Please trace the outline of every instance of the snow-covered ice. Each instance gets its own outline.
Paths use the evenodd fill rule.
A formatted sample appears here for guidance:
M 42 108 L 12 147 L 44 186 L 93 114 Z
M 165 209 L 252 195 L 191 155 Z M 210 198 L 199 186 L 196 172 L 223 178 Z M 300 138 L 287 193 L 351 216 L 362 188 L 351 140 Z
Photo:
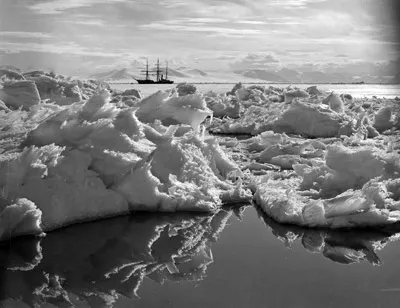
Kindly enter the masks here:
M 329 94 L 312 87 L 307 89 L 236 85 L 226 94 L 200 93 L 194 85 L 186 84 L 142 98 L 140 92 L 132 90 L 122 92 L 113 90 L 107 84 L 94 81 L 75 81 L 63 76 L 38 71 L 22 75 L 23 80 L 5 80 L 0 91 L 4 107 L 0 111 L 1 148 L 0 169 L 1 210 L 4 216 L 19 213 L 11 222 L 1 222 L 1 240 L 26 233 L 37 234 L 78 222 L 131 213 L 135 211 L 217 211 L 222 204 L 252 200 L 268 215 L 281 222 L 310 227 L 352 227 L 390 224 L 400 220 L 399 144 L 400 108 L 395 100 L 373 99 L 354 99 L 347 95 Z M 245 134 L 253 138 L 214 137 L 208 134 Z
M 138 102 L 137 107 L 120 108 L 111 102 L 111 93 L 100 85 L 89 99 L 62 106 L 42 102 L 28 111 L 3 112 L 3 117 L 14 115 L 20 122 L 17 128 L 13 122 L 2 127 L 3 131 L 24 136 L 20 145 L 13 147 L 12 143 L 3 154 L 0 166 L 1 179 L 0 183 L 5 215 L 11 211 L 20 211 L 31 224 L 18 225 L 18 221 L 3 225 L 2 239 L 26 233 L 36 234 L 78 222 L 125 214 L 138 210 L 155 211 L 215 211 L 224 203 L 232 203 L 251 199 L 251 193 L 237 180 L 243 172 L 221 149 L 213 137 L 204 135 L 199 125 L 207 116 L 212 115 L 201 94 L 191 94 L 179 97 L 175 93 L 159 92 Z

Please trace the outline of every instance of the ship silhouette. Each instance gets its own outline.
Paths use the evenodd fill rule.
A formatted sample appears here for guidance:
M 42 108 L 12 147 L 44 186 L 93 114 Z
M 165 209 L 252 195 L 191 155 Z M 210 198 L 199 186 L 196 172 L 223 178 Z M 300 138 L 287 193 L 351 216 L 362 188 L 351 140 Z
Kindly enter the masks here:
M 146 61 L 146 69 L 140 72 L 145 73 L 145 79 L 134 79 L 140 84 L 171 84 L 175 82 L 171 80 L 168 80 L 168 62 L 166 63 L 165 74 L 165 78 L 162 71 L 160 68 L 159 59 L 157 59 L 157 63 L 156 68 L 157 69 L 149 71 L 148 58 Z M 151 79 L 149 75 L 154 75 L 156 76 L 156 80 Z

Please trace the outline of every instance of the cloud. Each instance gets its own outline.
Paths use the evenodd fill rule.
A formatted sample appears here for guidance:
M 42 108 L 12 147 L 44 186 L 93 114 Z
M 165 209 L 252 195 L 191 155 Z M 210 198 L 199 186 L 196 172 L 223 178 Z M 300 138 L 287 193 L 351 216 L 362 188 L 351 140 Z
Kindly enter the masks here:
M 250 53 L 243 57 L 238 57 L 235 61 L 231 62 L 230 66 L 231 68 L 236 70 L 249 69 L 266 69 L 277 68 L 279 65 L 280 61 L 274 56 L 270 54 L 264 54 Z
M 187 1 L 177 0 L 161 0 L 159 3 L 159 5 L 164 6 L 166 8 L 174 8 L 179 7 L 186 6 Z
M 54 60 L 63 61 L 74 57 L 79 59 L 97 57 L 102 59 L 109 65 L 131 59 L 133 54 L 153 57 L 162 56 L 180 59 L 192 66 L 192 59 L 204 59 L 197 64 L 215 69 L 224 68 L 267 68 L 306 63 L 341 63 L 361 60 L 373 62 L 397 58 L 400 48 L 394 13 L 400 1 L 396 0 L 199 0 L 10 0 L 0 0 L 0 17 L 1 23 L 0 44 L 3 59 L 11 59 L 17 66 L 19 60 L 25 57 L 27 61 L 34 62 L 33 53 L 39 59 L 41 53 L 45 59 L 51 54 Z M 20 57 L 6 57 L 5 50 L 8 54 L 22 51 Z M 97 65 L 102 65 L 102 60 L 96 60 Z M 347 57 L 337 57 L 342 53 Z M 84 64 L 83 60 L 75 65 Z
M 44 38 L 42 39 L 52 38 L 52 35 L 48 33 L 38 32 L 31 32 L 11 31 L 0 31 L 0 39 L 5 37 L 18 38 Z
M 66 10 L 92 6 L 96 4 L 104 3 L 105 4 L 109 4 L 130 1 L 128 0 L 67 0 L 69 1 L 63 0 L 51 0 L 49 1 L 36 3 L 30 6 L 30 9 L 38 13 L 43 14 L 60 14 Z
M 0 50 L 25 51 L 40 52 L 62 54 L 67 54 L 84 55 L 96 57 L 118 57 L 123 56 L 130 53 L 130 50 L 104 50 L 100 48 L 87 48 L 80 46 L 73 42 L 61 44 L 52 44 L 30 43 L 23 43 L 5 42 L 1 43 Z
M 270 0 L 267 4 L 267 5 L 281 7 L 285 9 L 300 9 L 305 8 L 310 5 L 317 3 L 325 2 L 328 0 Z
M 65 20 L 60 19 L 62 20 L 57 20 L 57 22 L 70 23 L 79 25 L 96 26 L 105 26 L 105 22 L 103 20 L 99 19 L 91 19 L 73 20 L 69 20 L 63 19 Z
M 236 21 L 236 23 L 241 24 L 248 24 L 259 25 L 263 25 L 268 24 L 264 21 L 252 20 L 238 20 L 240 21 Z
M 230 21 L 228 19 L 216 18 L 215 18 L 195 17 L 193 18 L 183 18 L 179 20 L 173 20 L 168 22 L 179 23 L 226 23 Z
M 145 25 L 141 25 L 140 28 L 147 29 L 151 29 L 169 31 L 174 31 L 197 32 L 203 32 L 219 34 L 247 35 L 255 34 L 259 34 L 261 30 L 253 29 L 241 29 L 243 28 L 238 29 L 221 27 L 210 26 L 206 26 L 201 23 L 199 24 L 191 24 L 183 25 L 179 23 L 175 24 L 169 22 L 167 23 L 163 23 L 153 23 Z

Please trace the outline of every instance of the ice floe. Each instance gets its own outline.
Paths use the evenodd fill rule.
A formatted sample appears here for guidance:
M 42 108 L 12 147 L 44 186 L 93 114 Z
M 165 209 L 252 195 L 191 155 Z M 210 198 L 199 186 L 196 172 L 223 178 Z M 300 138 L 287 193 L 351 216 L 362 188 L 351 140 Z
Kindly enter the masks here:
M 381 99 L 364 100 L 334 93 L 329 94 L 312 87 L 307 89 L 236 85 L 227 93 L 201 93 L 191 84 L 180 84 L 169 90 L 157 92 L 145 98 L 137 90 L 115 91 L 102 82 L 74 80 L 52 73 L 37 71 L 21 74 L 26 80 L 4 80 L 0 89 L 4 107 L 0 111 L 0 187 L 2 212 L 21 214 L 8 224 L 1 222 L 2 239 L 28 233 L 37 234 L 74 223 L 140 211 L 217 211 L 222 204 L 248 201 L 253 197 L 264 212 L 278 221 L 310 227 L 353 227 L 390 224 L 400 220 L 399 148 L 400 109 L 395 102 Z M 209 136 L 208 132 L 229 135 L 246 134 L 250 139 Z
M 267 176 L 258 183 L 255 195 L 255 200 L 265 212 L 279 222 L 312 227 L 360 227 L 389 224 L 400 221 L 400 201 L 399 197 L 400 185 L 399 171 L 400 171 L 399 157 L 398 153 L 387 153 L 370 149 L 363 149 L 352 151 L 340 146 L 328 146 L 324 162 L 317 162 L 312 165 L 297 163 L 292 166 L 299 177 L 284 178 L 279 176 Z
M 0 166 L 1 181 L 0 186 L 6 209 L 13 206 L 14 200 L 30 200 L 41 215 L 40 229 L 31 225 L 31 232 L 21 225 L 19 230 L 13 225 L 4 225 L 3 239 L 14 234 L 43 232 L 78 222 L 125 214 L 138 210 L 153 211 L 215 211 L 224 203 L 233 203 L 253 198 L 251 194 L 238 180 L 242 172 L 221 149 L 213 137 L 204 135 L 199 126 L 205 117 L 212 114 L 200 94 L 191 94 L 180 97 L 173 94 L 159 92 L 139 102 L 138 108 L 120 108 L 111 103 L 110 92 L 101 86 L 90 99 L 72 103 L 67 106 L 43 103 L 27 111 L 15 111 L 15 117 L 20 121 L 4 126 L 3 130 L 15 135 L 17 129 L 25 137 L 19 145 L 4 152 Z M 191 126 L 166 126 L 156 121 L 169 125 L 172 119 L 174 124 L 185 123 Z M 33 211 L 29 207 L 25 211 Z

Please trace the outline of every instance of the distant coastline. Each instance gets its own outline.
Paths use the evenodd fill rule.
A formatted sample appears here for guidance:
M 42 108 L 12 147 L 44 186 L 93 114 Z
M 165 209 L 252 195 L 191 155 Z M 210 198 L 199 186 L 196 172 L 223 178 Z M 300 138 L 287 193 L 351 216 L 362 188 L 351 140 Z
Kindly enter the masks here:
M 381 85 L 400 85 L 400 83 L 371 83 L 363 82 L 341 83 L 337 83 L 331 82 L 333 83 L 323 82 L 318 83 L 312 82 L 295 82 L 291 83 L 285 82 L 270 82 L 267 81 L 263 82 L 241 82 L 243 84 L 268 84 L 275 85 L 273 84 L 282 85 L 290 85 L 294 84 L 303 85 L 301 84 L 308 85 L 312 84 L 329 85 Z M 236 82 L 190 82 L 190 81 L 187 83 L 196 84 L 235 84 L 240 82 Z M 128 84 L 135 85 L 135 84 L 139 85 L 138 83 L 130 82 L 117 82 L 105 81 L 111 84 Z M 148 84 L 151 85 L 155 85 L 153 84 Z

